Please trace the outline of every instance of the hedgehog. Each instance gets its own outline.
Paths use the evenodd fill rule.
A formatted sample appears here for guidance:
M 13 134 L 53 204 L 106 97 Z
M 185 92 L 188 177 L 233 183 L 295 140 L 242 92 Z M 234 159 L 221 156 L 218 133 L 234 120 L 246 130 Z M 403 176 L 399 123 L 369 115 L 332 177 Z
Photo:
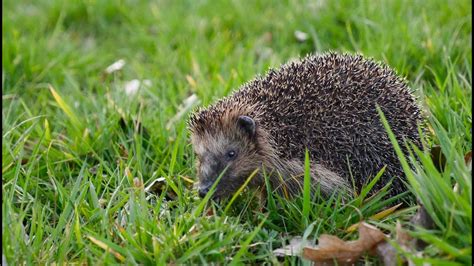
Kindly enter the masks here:
M 361 188 L 385 167 L 384 173 L 371 191 L 377 191 L 392 181 L 388 194 L 390 198 L 407 190 L 403 170 L 376 109 L 377 104 L 385 116 L 399 143 L 407 141 L 421 148 L 420 130 L 424 120 L 421 110 L 405 79 L 398 76 L 395 71 L 384 64 L 357 54 L 328 53 L 308 55 L 302 59 L 287 63 L 276 69 L 271 69 L 263 76 L 259 76 L 243 85 L 232 94 L 205 108 L 201 107 L 190 115 L 188 123 L 190 139 L 196 158 L 196 171 L 198 178 L 198 194 L 203 198 L 219 176 L 220 178 L 212 198 L 223 198 L 236 192 L 256 169 L 258 173 L 248 182 L 249 187 L 264 187 L 266 177 L 272 188 L 286 195 L 295 195 L 302 191 L 305 168 L 305 153 L 309 154 L 312 184 L 325 196 L 338 191 L 360 192 Z M 406 145 L 401 145 L 406 153 Z

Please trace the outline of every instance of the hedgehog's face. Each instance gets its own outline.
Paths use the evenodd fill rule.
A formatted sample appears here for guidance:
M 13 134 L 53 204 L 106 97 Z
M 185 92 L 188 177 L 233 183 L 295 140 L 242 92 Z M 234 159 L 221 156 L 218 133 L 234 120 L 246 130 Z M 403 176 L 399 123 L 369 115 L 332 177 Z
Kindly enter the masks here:
M 223 174 L 217 186 L 214 195 L 215 199 L 231 195 L 241 186 L 251 173 L 261 165 L 261 159 L 258 152 L 258 145 L 256 145 L 256 128 L 254 120 L 246 116 L 239 116 L 231 125 L 222 130 L 213 130 L 212 133 L 207 132 L 202 135 L 193 134 L 192 139 L 193 146 L 197 157 L 197 172 L 199 179 L 199 194 L 201 197 L 205 196 L 219 176 Z

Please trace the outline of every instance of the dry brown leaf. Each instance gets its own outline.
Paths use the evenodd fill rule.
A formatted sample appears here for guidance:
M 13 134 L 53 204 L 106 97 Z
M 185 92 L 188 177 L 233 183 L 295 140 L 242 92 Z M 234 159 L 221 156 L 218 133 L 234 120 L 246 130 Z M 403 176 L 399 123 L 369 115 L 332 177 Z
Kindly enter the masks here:
M 360 256 L 366 252 L 373 252 L 376 245 L 385 240 L 386 236 L 377 228 L 364 222 L 359 225 L 359 239 L 352 241 L 345 241 L 335 236 L 322 234 L 319 239 L 319 245 L 315 247 L 307 247 L 303 248 L 303 257 L 318 263 L 323 263 L 332 264 L 335 260 L 339 264 L 343 264 L 354 263 Z

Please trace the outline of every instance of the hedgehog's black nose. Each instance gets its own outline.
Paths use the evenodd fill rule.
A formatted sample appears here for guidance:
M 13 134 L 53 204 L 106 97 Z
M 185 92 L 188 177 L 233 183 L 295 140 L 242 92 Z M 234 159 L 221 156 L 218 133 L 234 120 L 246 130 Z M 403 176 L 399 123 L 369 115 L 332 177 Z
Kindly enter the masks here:
M 207 186 L 199 188 L 198 193 L 201 198 L 204 198 L 209 191 L 210 187 L 211 186 Z

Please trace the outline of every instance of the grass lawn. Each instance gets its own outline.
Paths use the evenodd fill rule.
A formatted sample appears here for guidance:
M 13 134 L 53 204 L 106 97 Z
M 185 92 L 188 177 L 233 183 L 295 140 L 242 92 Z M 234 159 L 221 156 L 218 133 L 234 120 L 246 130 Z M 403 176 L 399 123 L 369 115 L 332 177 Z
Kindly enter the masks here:
M 355 195 L 352 201 L 343 203 L 336 195 L 329 199 L 315 198 L 310 202 L 302 198 L 286 202 L 273 195 L 261 211 L 252 193 L 245 193 L 232 203 L 216 204 L 199 198 L 191 186 L 195 179 L 194 158 L 186 127 L 189 110 L 199 105 L 208 105 L 254 77 L 293 58 L 323 51 L 358 52 L 386 63 L 407 79 L 429 117 L 430 136 L 426 138 L 426 151 L 414 151 L 412 156 L 400 159 L 410 162 L 416 153 L 420 159 L 412 169 L 406 169 L 410 192 L 416 195 L 435 221 L 436 230 L 417 229 L 410 233 L 428 242 L 428 246 L 416 257 L 409 255 L 416 264 L 427 262 L 437 265 L 472 265 L 472 168 L 464 163 L 464 155 L 472 149 L 472 27 L 471 2 L 467 0 L 361 1 L 109 1 L 3 0 L 2 79 L 2 251 L 8 265 L 65 263 L 112 264 L 203 264 L 207 262 L 257 264 L 302 264 L 306 262 L 296 257 L 277 258 L 271 251 L 286 244 L 294 236 L 303 236 L 314 240 L 324 233 L 336 235 L 344 239 L 357 239 L 357 232 L 346 232 L 347 228 L 362 219 L 393 235 L 397 220 L 405 226 L 416 211 L 416 205 L 398 210 L 380 219 L 373 216 L 390 206 L 390 201 Z M 440 146 L 447 162 L 442 172 L 436 169 L 428 151 L 434 145 Z M 161 176 L 164 180 L 154 194 L 145 192 L 143 188 Z M 306 40 L 295 38 L 295 30 L 307 33 Z M 381 263 L 376 257 L 365 256 L 361 261 Z M 105 70 L 115 62 L 122 63 L 115 71 Z

